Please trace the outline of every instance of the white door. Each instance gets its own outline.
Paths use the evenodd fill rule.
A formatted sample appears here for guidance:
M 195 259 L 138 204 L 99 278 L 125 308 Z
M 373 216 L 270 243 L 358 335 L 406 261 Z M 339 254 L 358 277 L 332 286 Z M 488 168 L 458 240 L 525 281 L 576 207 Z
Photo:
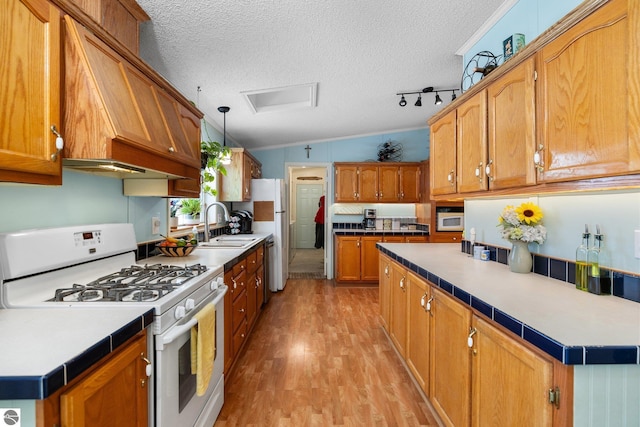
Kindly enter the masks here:
M 296 189 L 296 248 L 314 248 L 315 240 L 315 223 L 314 219 L 318 208 L 320 198 L 323 192 L 323 184 L 297 184 Z

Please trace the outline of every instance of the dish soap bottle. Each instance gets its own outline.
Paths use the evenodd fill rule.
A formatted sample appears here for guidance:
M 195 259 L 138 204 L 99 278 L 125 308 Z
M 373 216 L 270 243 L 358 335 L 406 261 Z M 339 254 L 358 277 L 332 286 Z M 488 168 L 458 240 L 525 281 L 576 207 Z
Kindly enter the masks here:
M 598 225 L 596 225 L 596 233 L 594 236 L 594 246 L 588 250 L 588 262 L 589 266 L 588 271 L 588 291 L 598 295 L 611 293 L 611 286 L 610 271 L 601 267 L 609 264 L 608 255 L 604 247 L 604 236 L 600 233 L 600 229 Z
M 587 291 L 588 287 L 588 261 L 589 241 L 590 235 L 587 224 L 585 224 L 585 230 L 582 236 L 582 242 L 576 251 L 576 265 L 575 280 L 576 288 L 580 290 Z

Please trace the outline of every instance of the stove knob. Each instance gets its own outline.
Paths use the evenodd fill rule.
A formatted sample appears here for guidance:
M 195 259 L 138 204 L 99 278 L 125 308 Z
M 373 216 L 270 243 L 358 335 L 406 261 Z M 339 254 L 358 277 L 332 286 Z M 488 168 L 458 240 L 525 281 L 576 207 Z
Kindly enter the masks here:
M 178 320 L 184 318 L 186 314 L 186 310 L 184 306 L 178 306 L 175 310 L 175 318 Z
M 187 299 L 185 303 L 185 307 L 187 312 L 193 310 L 195 306 L 195 302 L 193 299 L 189 298 L 190 299 Z

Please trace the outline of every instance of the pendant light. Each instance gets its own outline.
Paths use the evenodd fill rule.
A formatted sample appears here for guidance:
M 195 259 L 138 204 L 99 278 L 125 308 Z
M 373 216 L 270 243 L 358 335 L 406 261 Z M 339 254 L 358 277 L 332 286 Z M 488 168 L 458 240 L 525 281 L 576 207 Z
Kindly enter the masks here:
M 223 147 L 226 147 L 226 114 L 229 110 L 230 112 L 230 107 L 226 106 L 221 106 L 217 108 L 219 112 L 223 113 Z M 224 156 L 220 159 L 222 164 L 227 165 L 231 164 L 231 153 L 230 153 L 226 156 Z

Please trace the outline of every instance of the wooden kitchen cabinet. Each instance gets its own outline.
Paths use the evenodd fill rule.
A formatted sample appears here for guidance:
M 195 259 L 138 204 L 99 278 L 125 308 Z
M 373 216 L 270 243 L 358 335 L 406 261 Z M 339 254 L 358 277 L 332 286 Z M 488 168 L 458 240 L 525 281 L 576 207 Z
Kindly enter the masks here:
M 470 350 L 467 346 L 467 338 L 470 332 L 471 320 L 471 311 L 441 290 L 433 287 L 432 291 L 433 299 L 431 305 L 433 316 L 431 320 L 430 353 L 430 397 L 432 404 L 446 426 L 469 426 L 471 419 L 471 365 Z
M 259 178 L 258 173 L 261 169 L 261 165 L 247 150 L 240 148 L 231 148 L 231 164 L 226 166 L 227 175 L 220 175 L 220 185 L 219 200 L 228 202 L 239 201 L 247 201 L 251 200 L 251 178 Z
M 150 19 L 144 10 L 133 0 L 71 0 L 72 3 L 76 5 L 106 31 L 133 53 L 139 56 L 139 24 Z
M 361 275 L 361 236 L 336 236 L 336 242 L 335 246 L 336 250 L 335 264 L 336 266 L 336 282 L 356 282 L 360 281 Z
M 405 359 L 407 364 L 418 384 L 425 394 L 429 396 L 429 384 L 430 368 L 429 363 L 430 359 L 429 355 L 430 351 L 429 339 L 430 333 L 430 303 L 431 291 L 430 287 L 426 281 L 411 272 L 407 272 L 407 341 Z
M 389 333 L 391 298 L 390 300 L 391 270 L 392 262 L 391 258 L 381 252 L 379 255 L 379 306 L 381 319 L 384 329 Z
M 535 70 L 535 58 L 531 57 L 523 62 L 492 84 L 487 88 L 488 108 L 488 161 L 486 167 L 481 172 L 482 176 L 486 175 L 489 180 L 489 189 L 493 190 L 527 186 L 536 184 L 536 170 L 534 164 L 534 155 L 536 148 L 536 141 Z
M 407 313 L 408 291 L 407 293 L 408 283 L 407 270 L 395 262 L 391 264 L 390 294 L 390 318 L 389 335 L 397 350 L 406 359 L 407 327 L 408 318 Z
M 472 426 L 553 426 L 553 406 L 549 403 L 548 390 L 553 389 L 553 363 L 548 357 L 544 357 L 517 342 L 478 316 L 474 316 L 473 321 L 472 378 Z
M 67 139 L 64 152 L 65 158 L 81 161 L 87 159 L 111 160 L 177 177 L 183 177 L 198 180 L 200 172 L 200 140 L 196 138 L 201 117 L 190 108 L 178 103 L 176 99 L 147 75 L 71 18 L 66 15 L 65 70 L 66 89 L 65 120 Z
M 429 242 L 429 236 L 423 235 L 408 235 L 404 238 L 406 243 L 425 243 Z
M 640 152 L 636 135 L 629 131 L 630 122 L 637 122 L 639 111 L 635 108 L 640 90 L 633 75 L 637 73 L 637 63 L 631 62 L 630 52 L 637 48 L 637 32 L 627 14 L 627 5 L 634 3 L 623 0 L 612 0 L 549 43 L 538 51 L 537 71 L 538 75 L 537 92 L 538 100 L 539 148 L 542 158 L 538 179 L 543 182 L 564 181 L 612 176 L 640 171 Z M 608 102 L 604 94 L 608 94 L 616 100 Z M 601 58 L 606 58 L 605 67 Z
M 563 364 L 500 326 L 490 321 L 451 295 L 406 268 L 386 255 L 380 253 L 380 309 L 381 321 L 394 345 L 405 361 L 409 371 L 428 398 L 444 424 L 448 426 L 559 426 L 573 425 L 572 385 L 573 379 L 571 367 Z M 549 401 L 549 391 L 557 388 L 561 391 L 559 407 Z
M 336 282 L 345 282 L 374 283 L 378 281 L 379 276 L 377 243 L 383 241 L 382 236 L 336 236 Z
M 430 173 L 431 193 L 432 197 L 444 195 L 455 195 L 457 191 L 456 178 L 457 163 L 456 146 L 456 111 L 455 109 L 430 124 Z
M 484 172 L 487 162 L 487 113 L 486 91 L 482 91 L 467 100 L 457 108 L 457 127 L 456 131 L 457 153 L 457 186 L 458 192 L 463 193 L 487 190 L 488 186 Z
M 61 119 L 61 11 L 48 1 L 23 0 L 7 1 L 0 11 L 0 25 L 3 29 L 0 44 L 0 52 L 3 59 L 3 70 L 0 85 L 4 102 L 0 111 L 0 127 L 3 131 L 0 141 L 0 181 L 53 185 L 62 185 L 62 160 L 56 149 L 56 136 L 50 129 L 52 125 L 66 138 Z
M 148 427 L 148 403 L 149 389 L 147 385 L 146 365 L 148 361 L 146 334 L 141 334 L 100 367 L 70 388 L 62 393 L 60 397 L 62 426 L 75 427 L 93 426 L 98 427 L 125 426 Z
M 415 203 L 420 201 L 421 191 L 421 163 L 385 163 L 385 164 L 362 162 L 360 163 L 335 163 L 335 183 L 335 202 L 409 203 Z
M 224 373 L 228 375 L 260 314 L 264 300 L 264 245 L 252 249 L 231 267 L 225 268 L 224 281 L 229 289 L 225 296 L 225 352 Z

